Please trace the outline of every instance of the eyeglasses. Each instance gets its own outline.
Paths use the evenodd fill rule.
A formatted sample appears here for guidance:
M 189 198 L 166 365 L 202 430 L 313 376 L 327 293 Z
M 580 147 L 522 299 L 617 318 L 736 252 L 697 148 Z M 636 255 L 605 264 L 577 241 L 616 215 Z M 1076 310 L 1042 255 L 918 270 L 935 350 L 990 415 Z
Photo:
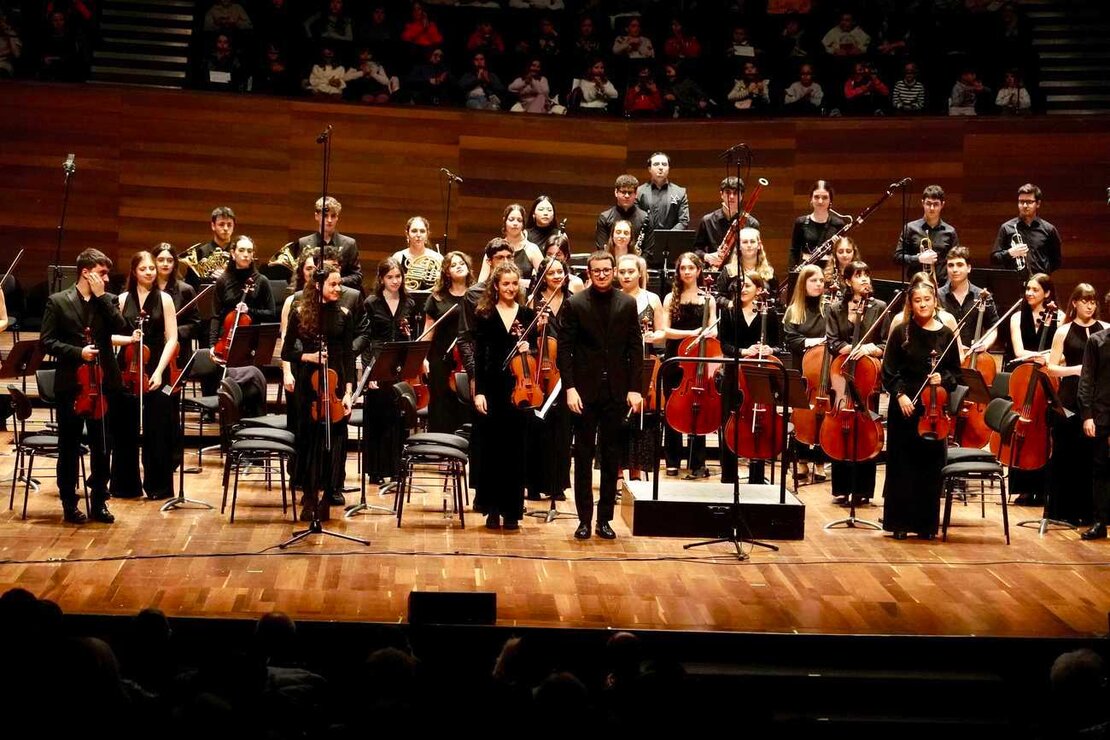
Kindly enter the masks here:
M 592 268 L 588 271 L 593 275 L 602 276 L 611 274 L 614 270 L 611 268 Z
M 1016 202 L 1018 202 L 1019 206 L 1033 206 L 1038 202 L 1035 200 L 1024 200 L 1020 199 Z
M 1097 304 L 1097 298 L 1091 297 L 1085 297 L 1076 299 L 1076 303 L 1082 303 Z
M 636 195 L 636 190 L 620 190 L 616 192 L 620 195 L 630 197 Z

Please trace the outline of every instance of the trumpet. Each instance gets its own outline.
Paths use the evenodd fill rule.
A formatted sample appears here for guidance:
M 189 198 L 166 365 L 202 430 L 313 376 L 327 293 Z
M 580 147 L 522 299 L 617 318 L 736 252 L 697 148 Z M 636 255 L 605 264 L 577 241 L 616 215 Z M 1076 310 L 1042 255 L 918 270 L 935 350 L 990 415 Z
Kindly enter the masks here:
M 932 251 L 933 245 L 932 240 L 927 236 L 922 236 L 919 242 L 919 254 L 926 251 Z M 935 284 L 935 262 L 926 267 L 923 269 L 933 277 Z
M 1017 231 L 1015 226 L 1015 232 L 1010 241 L 1010 248 L 1027 247 L 1027 245 L 1019 231 Z M 1019 271 L 1025 270 L 1026 266 L 1026 259 L 1024 256 L 1014 257 L 1016 269 Z

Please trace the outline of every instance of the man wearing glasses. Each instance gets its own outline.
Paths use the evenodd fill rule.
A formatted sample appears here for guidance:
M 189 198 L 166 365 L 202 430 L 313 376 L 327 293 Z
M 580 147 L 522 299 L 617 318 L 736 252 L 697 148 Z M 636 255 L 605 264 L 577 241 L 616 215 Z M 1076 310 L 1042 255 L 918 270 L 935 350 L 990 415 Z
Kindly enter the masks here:
M 929 185 L 924 189 L 922 197 L 923 217 L 910 222 L 905 226 L 894 253 L 894 261 L 903 266 L 903 280 L 917 271 L 928 271 L 936 275 L 937 285 L 942 285 L 948 280 L 945 268 L 948 250 L 959 245 L 958 233 L 955 228 L 940 218 L 945 202 L 945 191 L 938 185 Z M 922 239 L 929 239 L 923 244 Z
M 633 175 L 623 174 L 616 179 L 614 189 L 615 205 L 599 214 L 596 225 L 595 236 L 595 245 L 598 250 L 605 249 L 615 223 L 621 220 L 629 221 L 632 227 L 631 243 L 635 244 L 642 230 L 645 232 L 641 248 L 641 253 L 652 254 L 652 227 L 647 212 L 636 206 L 638 181 Z
M 609 523 L 614 515 L 622 422 L 630 415 L 641 411 L 642 397 L 638 390 L 642 377 L 642 338 L 635 299 L 621 291 L 613 289 L 615 258 L 606 251 L 597 251 L 589 257 L 590 287 L 570 297 L 560 315 L 557 363 L 566 392 L 567 406 L 574 415 L 574 494 L 580 524 L 573 536 L 582 540 L 590 538 L 594 510 L 592 474 L 595 449 L 600 446 L 600 494 L 597 512 L 597 534 L 606 540 L 616 536 Z
M 1001 224 L 991 257 L 993 263 L 1032 274 L 1042 273 L 1051 274 L 1062 265 L 1061 240 L 1057 230 L 1052 224 L 1038 217 L 1042 196 L 1042 189 L 1028 182 L 1018 189 L 1018 216 Z

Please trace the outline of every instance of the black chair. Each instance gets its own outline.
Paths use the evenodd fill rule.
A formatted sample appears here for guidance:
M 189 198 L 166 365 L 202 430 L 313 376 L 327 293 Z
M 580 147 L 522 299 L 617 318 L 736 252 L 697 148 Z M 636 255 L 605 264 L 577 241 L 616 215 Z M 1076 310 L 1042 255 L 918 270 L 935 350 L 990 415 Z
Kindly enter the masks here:
M 240 417 L 239 425 L 250 427 L 264 427 L 285 430 L 288 426 L 288 418 L 286 414 L 264 414 L 259 416 Z M 226 390 L 233 399 L 237 407 L 241 408 L 244 400 L 243 392 L 240 384 L 230 378 L 224 378 L 220 384 L 221 390 Z
M 283 514 L 287 513 L 289 496 L 286 484 L 286 471 L 290 470 L 296 453 L 296 447 L 291 433 L 280 430 L 244 427 L 240 426 L 239 409 L 230 394 L 222 389 L 218 394 L 221 441 L 224 452 L 222 513 L 226 510 L 231 473 L 235 476 L 232 492 L 230 523 L 234 523 L 240 477 L 251 466 L 262 466 L 267 489 L 271 489 L 275 463 L 281 491 Z M 297 521 L 295 487 L 291 484 L 289 488 L 293 503 L 293 520 Z
M 971 458 L 956 462 L 948 462 L 942 470 L 944 501 L 944 511 L 942 523 L 942 540 L 946 541 L 948 528 L 950 524 L 952 504 L 958 481 L 978 481 L 981 485 L 999 483 L 1004 531 L 1007 544 L 1010 544 L 1006 483 L 1006 466 L 992 455 L 989 459 L 977 459 Z M 987 425 L 1004 439 L 1009 437 L 1018 418 L 1018 414 L 1012 411 L 1012 402 L 1007 399 L 993 399 L 987 408 L 984 418 Z M 981 506 L 981 516 L 985 518 L 985 499 Z M 981 492 L 981 496 L 985 497 L 985 493 Z
M 57 459 L 59 439 L 56 434 L 39 434 L 27 435 L 26 424 L 32 413 L 32 406 L 27 396 L 14 385 L 9 385 L 8 389 L 12 402 L 14 416 L 18 422 L 14 435 L 14 441 L 16 457 L 13 468 L 9 504 L 9 510 L 14 509 L 14 497 L 17 480 L 22 478 L 24 485 L 23 505 L 21 518 L 26 520 L 30 485 L 33 475 L 34 460 L 37 455 Z M 81 478 L 85 496 L 86 513 L 91 515 L 90 501 L 85 468 L 85 457 L 89 449 L 83 445 L 79 449 Z
M 451 487 L 452 509 L 458 513 L 461 528 L 465 528 L 464 511 L 468 494 L 466 487 L 466 466 L 468 462 L 468 453 L 456 446 L 428 441 L 420 443 L 407 441 L 416 435 L 410 435 L 402 445 L 401 465 L 395 497 L 398 528 L 401 524 L 405 500 L 410 497 L 418 466 L 434 467 L 439 474 L 444 476 L 443 487 L 446 495 L 448 483 Z M 399 383 L 394 386 L 397 396 L 397 403 L 406 429 L 415 429 L 418 423 L 415 395 L 408 383 Z M 465 439 L 456 435 L 446 435 L 455 437 L 454 443 L 468 443 Z M 443 507 L 446 515 L 447 501 L 445 497 Z

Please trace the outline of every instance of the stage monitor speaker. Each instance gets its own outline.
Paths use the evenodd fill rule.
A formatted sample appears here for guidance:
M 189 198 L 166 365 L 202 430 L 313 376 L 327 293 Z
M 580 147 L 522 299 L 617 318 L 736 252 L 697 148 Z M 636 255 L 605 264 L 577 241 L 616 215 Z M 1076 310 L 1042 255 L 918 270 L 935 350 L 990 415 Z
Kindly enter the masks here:
M 427 592 L 411 591 L 408 600 L 408 623 L 415 625 L 438 624 L 493 625 L 496 621 L 496 592 Z

